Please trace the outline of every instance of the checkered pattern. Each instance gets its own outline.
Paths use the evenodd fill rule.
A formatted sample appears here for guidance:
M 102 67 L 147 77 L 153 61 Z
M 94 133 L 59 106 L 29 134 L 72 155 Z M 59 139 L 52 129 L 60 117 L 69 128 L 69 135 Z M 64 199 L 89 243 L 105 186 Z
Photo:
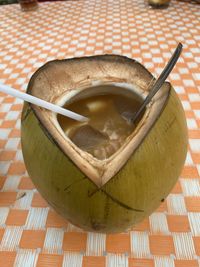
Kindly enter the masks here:
M 189 148 L 186 162 L 180 178 L 170 195 L 152 215 L 127 233 L 105 235 L 85 232 L 65 221 L 54 212 L 36 190 L 28 176 L 23 161 L 20 144 L 20 116 L 23 102 L 0 92 L 0 250 L 0 267 L 122 267 L 195 267 L 200 266 L 200 51 L 199 47 L 200 39 L 200 10 L 198 5 L 191 2 L 172 1 L 169 8 L 165 10 L 152 10 L 144 0 L 107 1 L 97 0 L 88 0 L 74 1 L 70 0 L 65 2 L 43 3 L 36 12 L 25 13 L 21 12 L 18 5 L 2 6 L 0 10 L 0 82 L 4 83 L 20 90 L 24 90 L 31 75 L 36 69 L 47 61 L 57 58 L 65 58 L 88 55 L 110 53 L 122 54 L 136 59 L 146 66 L 155 75 L 159 74 L 178 42 L 182 42 L 184 46 L 184 51 L 180 60 L 170 77 L 171 81 L 181 100 L 186 114 L 189 133 Z

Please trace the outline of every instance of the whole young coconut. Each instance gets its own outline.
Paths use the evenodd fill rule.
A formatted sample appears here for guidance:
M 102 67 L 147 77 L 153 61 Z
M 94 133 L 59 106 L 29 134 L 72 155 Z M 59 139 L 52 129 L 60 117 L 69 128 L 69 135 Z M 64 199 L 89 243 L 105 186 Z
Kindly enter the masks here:
M 22 150 L 27 170 L 36 187 L 41 194 L 56 211 L 72 223 L 86 230 L 101 232 L 121 232 L 128 229 L 135 224 L 141 221 L 155 210 L 166 197 L 178 179 L 185 160 L 187 149 L 187 130 L 184 112 L 178 97 L 170 83 L 166 82 L 147 107 L 137 126 L 126 139 L 123 144 L 112 156 L 101 160 L 81 149 L 66 136 L 59 125 L 56 115 L 51 112 L 25 102 L 22 115 Z M 143 66 L 134 60 L 122 56 L 107 55 L 50 61 L 36 71 L 29 82 L 27 93 L 56 104 L 63 105 L 71 99 L 76 99 L 96 94 L 119 91 L 121 95 L 133 95 L 141 100 L 148 94 L 153 77 Z

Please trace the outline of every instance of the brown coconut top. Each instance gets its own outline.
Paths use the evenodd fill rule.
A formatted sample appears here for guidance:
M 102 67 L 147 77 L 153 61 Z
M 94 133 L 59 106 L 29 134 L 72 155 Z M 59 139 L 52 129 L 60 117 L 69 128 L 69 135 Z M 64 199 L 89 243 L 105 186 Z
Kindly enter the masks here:
M 151 88 L 153 77 L 147 69 L 134 60 L 122 56 L 110 55 L 97 56 L 59 60 L 55 60 L 47 63 L 36 71 L 29 83 L 27 91 L 28 93 L 52 103 L 63 105 L 67 99 L 79 94 L 84 94 L 84 91 L 89 87 L 99 88 L 95 85 L 113 85 L 123 87 L 125 91 L 130 90 L 144 98 L 148 93 Z M 170 88 L 169 82 L 164 84 L 148 106 L 143 117 L 132 134 L 127 139 L 120 149 L 114 154 L 106 160 L 99 160 L 88 153 L 78 148 L 64 133 L 57 122 L 55 114 L 51 112 L 34 105 L 31 106 L 37 117 L 46 129 L 55 143 L 74 163 L 87 177 L 100 187 L 110 180 L 123 166 L 134 153 L 147 135 L 162 112 L 168 99 Z

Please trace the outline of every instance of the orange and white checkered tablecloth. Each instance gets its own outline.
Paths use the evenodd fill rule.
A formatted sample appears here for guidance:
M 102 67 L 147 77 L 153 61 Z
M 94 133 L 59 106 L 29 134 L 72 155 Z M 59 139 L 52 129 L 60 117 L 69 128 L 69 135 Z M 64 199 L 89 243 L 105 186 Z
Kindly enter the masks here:
M 178 181 L 171 193 L 158 209 L 148 218 L 128 232 L 112 235 L 90 233 L 82 230 L 65 221 L 52 210 L 36 190 L 28 176 L 23 160 L 20 143 L 20 120 L 22 105 L 22 101 L 4 94 L 0 93 L 0 243 L 0 267 L 157 267 L 195 267 L 200 266 L 200 5 L 191 1 L 172 1 L 168 9 L 158 10 L 151 9 L 144 0 L 84 0 L 76 1 L 71 0 L 61 2 L 41 3 L 38 11 L 25 13 L 21 12 L 18 5 L 0 6 L 0 82 L 21 90 L 25 90 L 30 77 L 35 70 L 47 61 L 58 58 L 66 58 L 79 56 L 110 53 L 119 54 L 134 58 L 146 66 L 153 74 L 158 75 L 173 52 L 178 42 L 183 42 L 184 50 L 180 59 L 169 79 L 172 83 L 182 102 L 186 114 L 189 134 L 189 148 L 184 168 Z

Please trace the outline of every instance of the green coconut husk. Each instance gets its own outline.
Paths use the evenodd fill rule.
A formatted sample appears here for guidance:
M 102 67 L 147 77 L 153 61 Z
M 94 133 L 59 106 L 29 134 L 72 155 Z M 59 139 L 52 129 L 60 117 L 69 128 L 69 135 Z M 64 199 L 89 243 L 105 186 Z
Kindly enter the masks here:
M 54 209 L 65 218 L 77 226 L 89 231 L 106 232 L 121 232 L 128 229 L 145 218 L 155 210 L 171 191 L 179 176 L 185 160 L 187 149 L 187 130 L 184 112 L 179 99 L 173 88 L 169 83 L 165 83 L 145 113 L 146 114 L 139 124 L 136 130 L 118 154 L 112 157 L 103 163 L 95 161 L 91 156 L 86 155 L 65 139 L 52 122 L 50 113 L 38 107 L 25 103 L 22 115 L 22 150 L 27 170 L 33 182 L 41 194 Z M 115 82 L 132 84 L 143 92 L 148 91 L 149 84 L 152 80 L 152 75 L 141 65 L 135 61 L 121 56 L 107 55 L 100 56 L 54 61 L 46 64 L 33 75 L 28 86 L 28 93 L 32 94 L 51 102 L 56 103 L 62 94 L 71 94 L 77 87 L 84 88 L 91 85 L 93 81 L 101 81 L 105 83 Z

